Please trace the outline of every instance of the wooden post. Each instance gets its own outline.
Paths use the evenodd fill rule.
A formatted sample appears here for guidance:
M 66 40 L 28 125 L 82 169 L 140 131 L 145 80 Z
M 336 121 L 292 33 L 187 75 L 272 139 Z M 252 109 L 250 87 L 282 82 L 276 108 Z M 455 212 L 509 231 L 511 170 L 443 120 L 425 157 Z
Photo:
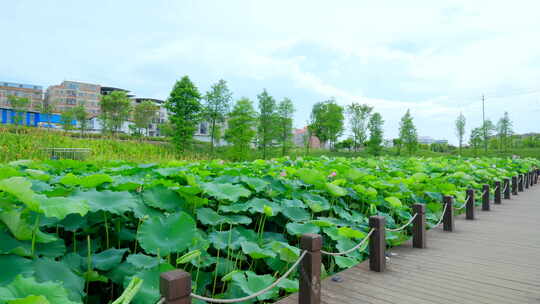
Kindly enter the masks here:
M 454 222 L 453 213 L 453 197 L 451 196 L 444 196 L 443 199 L 443 209 L 445 205 L 447 207 L 443 216 L 443 230 L 446 231 L 453 231 L 455 227 Z
M 524 174 L 519 174 L 518 177 L 518 190 L 519 192 L 523 192 L 524 190 L 523 186 L 524 182 Z
M 490 209 L 490 202 L 489 195 L 490 197 L 489 188 L 490 188 L 489 185 L 485 184 L 483 187 L 482 206 L 482 210 L 485 211 L 489 211 Z
M 414 203 L 413 206 L 413 210 L 416 215 L 416 217 L 413 223 L 413 248 L 426 248 L 426 225 L 425 204 Z
M 321 251 L 323 239 L 319 234 L 304 234 L 301 238 L 301 249 L 308 251 L 301 262 L 299 290 L 299 304 L 320 304 L 321 300 L 321 266 L 322 260 Z
M 529 173 L 529 185 L 531 188 L 534 184 L 533 180 L 534 178 L 534 173 L 535 172 L 531 171 Z
M 466 197 L 468 198 L 466 202 L 466 219 L 469 220 L 474 220 L 475 206 L 474 207 L 475 199 L 475 194 L 473 189 L 469 189 L 467 190 L 466 191 Z
M 494 204 L 501 204 L 501 193 L 502 195 L 501 182 L 499 181 L 495 181 L 495 189 L 494 200 Z
M 536 169 L 535 184 L 538 184 L 538 179 L 540 175 L 540 169 Z
M 191 293 L 192 289 L 191 284 L 191 274 L 182 270 L 175 270 L 167 272 L 161 273 L 160 278 L 160 292 L 161 296 L 165 299 L 164 304 L 191 304 Z
M 510 180 L 509 178 L 505 178 L 503 183 L 504 193 L 504 199 L 510 199 Z
M 530 177 L 529 172 L 526 172 L 524 175 L 524 183 L 525 189 L 528 189 L 529 187 L 529 179 Z
M 514 176 L 512 178 L 512 195 L 516 196 L 517 194 L 518 196 L 518 182 L 517 184 L 518 177 Z
M 377 272 L 384 272 L 386 265 L 386 260 L 385 251 L 386 247 L 385 232 L 385 218 L 382 216 L 371 216 L 369 219 L 369 224 L 371 228 L 375 229 L 370 238 L 369 247 L 369 256 L 370 260 L 369 262 L 370 270 Z

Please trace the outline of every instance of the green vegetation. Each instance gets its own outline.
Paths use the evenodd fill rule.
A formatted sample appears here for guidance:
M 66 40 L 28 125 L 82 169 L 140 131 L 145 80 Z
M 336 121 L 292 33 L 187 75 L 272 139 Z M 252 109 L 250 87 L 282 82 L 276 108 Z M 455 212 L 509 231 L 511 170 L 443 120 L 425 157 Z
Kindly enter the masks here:
M 109 94 L 102 97 L 99 103 L 100 107 L 100 119 L 104 133 L 117 133 L 121 131 L 123 124 L 127 121 L 130 116 L 131 112 L 131 103 L 129 98 L 126 92 L 122 91 L 114 91 Z
M 47 161 L 43 162 L 18 161 L 0 166 L 0 303 L 76 304 L 127 303 L 142 304 L 155 303 L 159 298 L 158 286 L 160 272 L 181 268 L 192 273 L 194 293 L 206 296 L 228 298 L 245 296 L 270 285 L 300 256 L 299 237 L 305 233 L 320 233 L 324 239 L 324 250 L 334 252 L 352 248 L 367 235 L 369 215 L 380 215 L 386 218 L 388 228 L 397 228 L 412 217 L 411 205 L 416 202 L 426 204 L 428 225 L 436 223 L 442 212 L 442 195 L 454 195 L 458 205 L 463 204 L 467 187 L 479 190 L 483 184 L 529 171 L 540 164 L 538 160 L 438 158 L 319 158 L 282 159 L 238 163 L 178 161 L 155 164 L 141 164 L 122 161 L 112 162 Z M 323 258 L 323 277 L 353 266 L 366 258 L 368 250 L 365 246 L 344 256 Z M 298 290 L 298 272 L 294 272 L 274 289 L 258 297 L 259 303 L 275 300 Z M 401 231 L 387 233 L 387 246 L 396 246 L 409 238 L 411 228 Z

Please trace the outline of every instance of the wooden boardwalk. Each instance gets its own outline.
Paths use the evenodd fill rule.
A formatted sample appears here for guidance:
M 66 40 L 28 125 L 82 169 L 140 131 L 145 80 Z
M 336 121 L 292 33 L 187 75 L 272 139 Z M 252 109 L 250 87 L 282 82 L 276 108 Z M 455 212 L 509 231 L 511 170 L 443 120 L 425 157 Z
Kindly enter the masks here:
M 335 304 L 341 303 L 346 304 L 386 304 L 390 303 L 433 304 L 437 303 L 452 304 L 472 303 L 476 304 L 521 303 L 540 303 L 540 187 L 532 187 L 509 200 L 503 200 L 501 205 L 491 205 L 491 211 L 481 211 L 476 209 L 476 220 L 466 220 L 464 215 L 456 215 L 455 232 L 445 232 L 439 227 L 427 232 L 427 249 L 413 249 L 410 242 L 390 250 L 393 254 L 388 262 L 386 271 L 382 273 L 370 271 L 367 262 L 337 274 L 344 280 L 336 283 L 327 277 L 322 283 L 322 303 Z M 277 302 L 281 304 L 298 304 L 298 295 L 296 294 Z

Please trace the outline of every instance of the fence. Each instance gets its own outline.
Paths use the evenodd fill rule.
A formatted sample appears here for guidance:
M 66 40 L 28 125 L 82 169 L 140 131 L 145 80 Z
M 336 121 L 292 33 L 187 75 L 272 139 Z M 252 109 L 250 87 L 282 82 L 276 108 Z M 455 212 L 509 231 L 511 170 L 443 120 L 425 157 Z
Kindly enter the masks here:
M 61 159 L 84 160 L 91 153 L 91 149 L 87 148 L 45 148 L 44 151 L 49 154 L 50 158 L 50 159 L 55 160 Z
M 386 246 L 385 231 L 400 231 L 412 224 L 412 243 L 414 248 L 426 248 L 426 224 L 425 205 L 416 203 L 413 207 L 414 215 L 401 227 L 394 229 L 385 228 L 385 218 L 381 216 L 370 216 L 369 221 L 370 230 L 360 243 L 346 251 L 333 253 L 322 250 L 323 240 L 321 235 L 315 234 L 304 234 L 300 239 L 301 253 L 297 260 L 282 277 L 278 278 L 274 283 L 255 293 L 242 298 L 228 299 L 207 298 L 193 293 L 191 286 L 191 277 L 190 273 L 180 270 L 165 272 L 160 275 L 160 293 L 162 297 L 157 304 L 190 304 L 194 298 L 211 303 L 236 303 L 253 299 L 267 292 L 278 285 L 280 281 L 289 276 L 299 265 L 299 287 L 298 304 L 321 304 L 321 277 L 322 255 L 328 255 L 335 256 L 344 255 L 360 248 L 369 240 L 369 269 L 376 272 L 383 272 L 386 268 Z M 502 184 L 499 180 L 494 183 L 494 204 L 502 204 L 501 196 L 510 200 L 510 192 L 515 195 L 538 183 L 540 168 L 530 172 L 509 178 L 504 178 Z M 466 220 L 475 220 L 475 189 L 467 189 L 465 202 L 459 207 L 454 206 L 454 196 L 443 196 L 443 209 L 439 221 L 432 228 L 443 225 L 443 230 L 451 232 L 455 230 L 454 211 L 465 209 Z M 490 211 L 490 185 L 485 184 L 482 188 L 481 196 L 482 200 L 482 211 Z

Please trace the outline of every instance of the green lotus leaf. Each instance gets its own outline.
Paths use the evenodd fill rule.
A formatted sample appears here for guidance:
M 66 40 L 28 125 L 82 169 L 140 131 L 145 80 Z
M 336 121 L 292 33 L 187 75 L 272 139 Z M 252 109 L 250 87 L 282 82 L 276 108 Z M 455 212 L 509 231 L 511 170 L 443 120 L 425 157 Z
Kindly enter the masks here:
M 48 258 L 41 258 L 34 261 L 33 267 L 34 267 L 36 281 L 44 283 L 50 281 L 62 282 L 63 287 L 67 290 L 69 299 L 75 301 L 81 301 L 81 299 L 84 294 L 84 280 L 72 271 L 67 265 L 62 262 L 58 262 Z
M 97 254 L 92 255 L 93 266 L 98 269 L 104 271 L 108 271 L 120 264 L 124 255 L 127 251 L 127 249 L 116 249 L 112 248 L 101 252 Z
M 288 199 L 282 199 L 280 203 L 284 208 L 288 207 L 293 208 L 301 208 L 306 209 L 307 207 L 301 200 L 295 199 L 290 200 Z
M 304 183 L 313 185 L 320 188 L 324 187 L 326 183 L 326 176 L 324 175 L 319 171 L 314 169 L 303 168 L 296 171 L 296 174 Z
M 312 220 L 308 222 L 312 224 L 313 224 L 319 227 L 327 227 L 334 226 L 335 224 L 335 223 L 329 220 L 323 219 L 324 218 L 320 218 L 316 220 Z
M 30 294 L 38 299 L 45 298 L 47 302 L 43 302 L 41 303 L 62 304 L 77 304 L 77 302 L 72 301 L 68 298 L 68 294 L 66 290 L 60 282 L 47 282 L 39 283 L 32 277 L 25 278 L 25 277 L 18 275 L 15 280 L 5 287 L 0 287 L 0 302 L 17 303 L 12 301 L 19 300 L 33 300 L 28 298 Z M 27 302 L 29 303 L 36 304 L 41 302 Z M 27 303 L 18 301 L 18 303 Z
M 0 220 L 5 224 L 16 239 L 23 241 L 28 240 L 32 240 L 33 236 L 33 232 L 35 228 L 33 224 L 28 223 L 27 217 L 23 217 L 22 213 L 16 210 L 0 212 Z M 38 229 L 35 229 L 35 241 L 39 243 L 49 243 L 57 240 L 57 238 L 53 235 L 45 233 Z
M 105 277 L 107 276 L 102 275 L 98 272 L 94 270 L 90 270 L 85 272 L 84 272 L 82 276 L 86 282 L 100 282 L 107 283 L 109 282 L 109 278 Z
M 250 187 L 250 188 L 256 192 L 261 192 L 266 189 L 266 188 L 269 184 L 269 183 L 262 179 L 258 178 L 253 178 L 245 176 L 242 176 L 240 180 Z
M 392 208 L 400 208 L 402 207 L 402 203 L 398 198 L 394 197 L 386 197 L 385 200 L 390 204 Z
M 289 293 L 294 293 L 299 291 L 299 281 L 297 280 L 293 280 L 286 278 L 284 278 L 279 282 L 277 286 L 282 289 Z
M 247 202 L 249 206 L 249 212 L 253 214 L 255 213 L 259 213 L 264 214 L 265 212 L 265 206 L 266 206 L 272 209 L 272 213 L 273 215 L 277 215 L 282 210 L 281 206 L 274 202 L 266 199 L 256 198 L 254 198 Z
M 273 251 L 268 249 L 264 249 L 260 247 L 255 243 L 247 241 L 243 241 L 241 244 L 242 251 L 246 254 L 255 259 L 267 258 L 272 257 L 272 258 L 276 256 L 276 253 Z
M 288 223 L 286 226 L 287 232 L 290 234 L 298 236 L 304 234 L 311 233 L 315 234 L 319 232 L 320 228 L 314 224 L 310 223 Z
M 201 209 L 197 209 L 197 218 L 202 224 L 207 225 L 212 225 L 210 226 L 218 225 L 222 224 L 224 221 L 224 217 L 220 215 L 212 209 L 208 208 L 199 208 Z
M 337 197 L 345 196 L 347 194 L 347 190 L 333 183 L 326 183 L 326 188 L 327 190 L 332 196 Z
M 187 249 L 192 239 L 195 235 L 196 229 L 196 224 L 194 219 L 188 214 L 184 212 L 178 212 L 168 216 L 154 217 L 156 216 L 151 217 L 141 225 L 138 237 L 141 246 L 147 253 L 158 254 L 158 250 L 161 256 L 165 256 L 173 252 L 182 252 Z
M 144 203 L 152 207 L 171 212 L 180 209 L 184 203 L 184 201 L 177 192 L 166 187 L 160 185 L 150 188 L 145 188 L 142 194 L 143 199 Z
M 86 201 L 89 205 L 90 211 L 94 212 L 101 211 L 106 211 L 115 214 L 120 215 L 133 210 L 137 207 L 137 200 L 134 195 L 127 191 L 119 192 L 115 192 L 107 190 L 103 191 L 97 191 L 94 189 L 86 191 L 77 191 L 69 198 Z
M 80 185 L 81 180 L 80 177 L 77 176 L 72 173 L 69 173 L 65 175 L 59 180 L 59 184 L 60 183 L 66 186 L 75 186 Z
M 72 214 L 78 214 L 82 216 L 86 215 L 89 210 L 88 203 L 84 200 L 75 199 L 71 198 L 59 197 L 47 197 L 44 195 L 35 195 L 36 199 L 40 201 L 40 210 L 48 217 L 52 217 L 56 218 L 60 220 L 64 219 L 67 215 Z
M 251 195 L 251 191 L 247 190 L 247 189 L 240 185 L 235 185 L 227 183 L 223 184 L 213 183 L 205 183 L 201 185 L 204 191 L 204 192 L 210 196 L 217 198 L 219 200 L 223 200 L 232 202 L 236 202 L 242 197 L 248 197 Z
M 25 172 L 26 173 L 31 177 L 34 179 L 39 180 L 45 182 L 49 181 L 51 178 L 51 176 L 45 172 L 41 170 L 30 169 L 26 169 Z
M 223 216 L 223 223 L 225 223 L 233 225 L 240 225 L 238 224 L 248 225 L 252 223 L 252 219 L 246 216 L 240 215 L 227 215 Z
M 0 286 L 5 286 L 12 282 L 18 275 L 28 276 L 34 274 L 34 269 L 31 260 L 19 256 L 9 255 L 0 255 L 0 269 L 3 269 L 0 272 Z
M 234 250 L 237 250 L 240 246 L 241 242 L 245 240 L 245 239 L 235 227 L 231 230 L 225 231 L 218 232 L 220 231 L 215 231 L 210 233 L 208 237 L 213 246 L 217 249 L 224 249 L 229 247 Z
M 235 204 L 227 205 L 221 205 L 219 206 L 219 210 L 225 212 L 238 213 L 248 211 L 250 207 L 250 204 L 246 203 L 233 203 Z
M 285 207 L 282 211 L 283 215 L 289 219 L 293 221 L 301 222 L 309 220 L 311 217 L 310 213 L 305 210 L 305 209 L 297 207 Z
M 36 199 L 34 191 L 31 189 L 32 183 L 28 180 L 23 177 L 11 177 L 11 178 L 0 180 L 0 191 L 3 191 L 12 195 L 26 205 L 31 211 L 39 212 L 39 201 Z
M 126 262 L 127 262 L 139 269 L 150 269 L 155 267 L 158 266 L 159 262 L 158 258 L 142 254 L 131 254 L 126 258 Z
M 2 165 L 0 165 L 0 180 L 12 177 L 22 176 L 23 174 L 14 168 L 10 166 Z
M 346 269 L 350 268 L 358 264 L 359 262 L 357 259 L 349 257 L 343 256 L 334 256 L 336 264 L 337 265 L 341 268 Z
M 233 275 L 233 280 L 242 290 L 246 295 L 250 295 L 255 293 L 267 287 L 272 284 L 276 280 L 270 275 L 258 275 L 250 271 L 248 271 L 243 274 L 237 274 Z M 276 287 L 265 293 L 257 297 L 258 300 L 262 301 L 278 297 L 279 290 L 280 289 Z
M 310 208 L 314 213 L 325 211 L 330 209 L 330 204 L 327 199 L 319 195 L 314 194 L 310 193 L 305 193 L 301 196 L 304 201 Z
M 46 297 L 42 296 L 37 296 L 31 295 L 24 298 L 8 301 L 7 304 L 50 304 Z
M 113 189 L 117 191 L 131 191 L 135 190 L 140 187 L 144 183 L 142 179 L 138 177 L 130 176 L 113 176 L 111 177 L 113 180 L 112 185 L 112 189 Z
M 112 183 L 113 181 L 111 177 L 109 175 L 105 174 L 95 174 L 91 175 L 85 176 L 80 179 L 80 184 L 82 187 L 89 188 L 95 188 L 105 183 Z
M 339 235 L 348 238 L 353 238 L 362 239 L 367 235 L 364 232 L 353 229 L 349 227 L 339 227 L 337 230 Z

